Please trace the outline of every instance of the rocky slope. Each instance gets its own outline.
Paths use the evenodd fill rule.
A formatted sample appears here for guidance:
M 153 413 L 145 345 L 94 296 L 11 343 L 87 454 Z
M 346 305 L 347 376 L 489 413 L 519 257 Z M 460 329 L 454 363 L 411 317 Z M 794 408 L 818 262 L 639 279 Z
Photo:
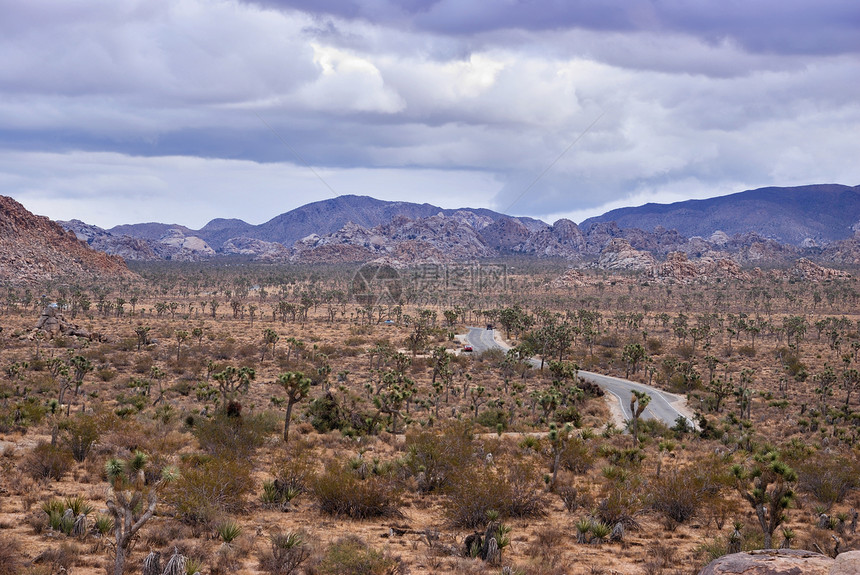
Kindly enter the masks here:
M 0 196 L 0 280 L 16 284 L 23 284 L 57 280 L 80 282 L 91 282 L 118 279 L 132 279 L 138 276 L 130 272 L 121 258 L 93 250 L 59 225 L 46 217 L 34 215 L 12 198 Z
M 192 231 L 180 226 L 147 225 L 145 237 L 134 237 L 105 230 L 97 226 L 86 224 L 78 220 L 57 222 L 64 228 L 74 234 L 78 239 L 87 243 L 94 249 L 109 254 L 119 256 L 128 261 L 153 261 L 162 260 L 185 261 L 198 261 L 216 256 L 216 252 L 201 238 L 185 233 Z M 119 226 L 112 230 L 123 229 Z

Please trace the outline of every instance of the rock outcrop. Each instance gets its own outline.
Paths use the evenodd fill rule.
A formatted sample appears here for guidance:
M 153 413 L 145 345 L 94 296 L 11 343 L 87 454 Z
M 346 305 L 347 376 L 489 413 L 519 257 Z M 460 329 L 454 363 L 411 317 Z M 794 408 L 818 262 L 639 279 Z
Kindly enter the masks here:
M 788 270 L 787 275 L 791 278 L 817 282 L 850 277 L 849 273 L 844 271 L 823 267 L 805 258 L 801 258 Z
M 655 259 L 650 253 L 637 250 L 633 248 L 628 240 L 620 238 L 616 238 L 611 240 L 601 252 L 597 264 L 600 269 L 624 271 L 638 271 L 652 268 L 656 263 Z
M 79 326 L 68 321 L 63 314 L 59 312 L 55 304 L 50 304 L 43 309 L 35 326 L 35 331 L 41 331 L 51 339 L 56 335 L 66 335 L 90 338 L 91 334 Z
M 691 261 L 685 252 L 673 252 L 668 255 L 666 260 L 651 267 L 648 271 L 651 276 L 658 280 L 672 280 L 681 283 L 710 280 L 717 278 L 740 280 L 747 280 L 751 278 L 750 274 L 741 269 L 740 265 L 731 259 L 725 258 L 716 259 L 707 257 Z
M 120 278 L 130 279 L 138 277 L 129 271 L 122 259 L 91 249 L 86 243 L 79 241 L 75 235 L 66 231 L 58 224 L 45 217 L 34 215 L 12 198 L 0 196 L 0 280 L 16 284 L 23 284 L 62 279 L 80 282 L 89 282 Z

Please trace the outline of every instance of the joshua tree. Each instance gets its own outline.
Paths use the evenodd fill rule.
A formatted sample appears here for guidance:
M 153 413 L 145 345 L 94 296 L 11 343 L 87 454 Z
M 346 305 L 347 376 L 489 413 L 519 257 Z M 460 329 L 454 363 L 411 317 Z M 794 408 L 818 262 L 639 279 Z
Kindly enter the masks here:
M 633 436 L 634 444 L 638 443 L 638 422 L 640 417 L 651 400 L 651 396 L 644 392 L 636 390 L 632 390 L 632 394 L 630 402 L 631 420 L 631 431 Z
M 162 478 L 153 485 L 147 485 L 144 473 L 144 469 L 148 462 L 148 457 L 138 450 L 129 460 L 109 459 L 105 466 L 105 471 L 111 486 L 111 494 L 106 501 L 106 505 L 114 520 L 113 525 L 115 558 L 113 575 L 122 575 L 126 558 L 138 531 L 154 514 L 158 500 L 158 493 L 161 487 L 175 477 L 175 470 L 167 468 L 162 472 Z
M 750 469 L 734 464 L 732 471 L 736 481 L 736 487 L 740 494 L 752 507 L 757 517 L 764 536 L 764 548 L 768 549 L 772 548 L 772 538 L 775 531 L 786 519 L 785 511 L 795 496 L 791 486 L 797 481 L 797 473 L 779 459 L 777 452 L 769 452 L 755 456 Z
M 229 400 L 239 391 L 248 391 L 251 381 L 255 379 L 256 373 L 254 369 L 249 367 L 236 368 L 232 366 L 228 366 L 223 370 L 214 374 L 213 377 L 219 384 L 219 391 L 222 397 L 223 405 L 226 407 Z
M 147 326 L 140 325 L 135 328 L 135 333 L 137 337 L 137 350 L 140 351 L 141 347 L 148 344 L 149 340 L 148 335 L 151 328 Z
M 275 345 L 279 340 L 279 336 L 272 328 L 266 328 L 263 333 L 264 348 L 261 357 L 261 364 L 264 359 L 267 349 L 271 346 L 271 356 L 274 360 L 275 352 Z
M 189 335 L 187 331 L 181 330 L 177 330 L 174 335 L 177 341 L 177 363 L 180 359 L 181 347 L 182 343 L 188 339 Z
M 75 381 L 75 396 L 78 396 L 79 389 L 83 382 L 84 376 L 88 373 L 94 370 L 94 367 L 88 359 L 81 355 L 77 355 L 71 358 L 70 362 L 75 371 L 74 377 Z
M 305 377 L 304 373 L 299 371 L 295 372 L 290 371 L 283 373 L 278 376 L 277 383 L 281 385 L 287 394 L 287 405 L 284 424 L 283 438 L 286 443 L 288 441 L 288 437 L 292 410 L 294 405 L 299 402 L 307 396 L 309 392 L 311 382 L 310 378 Z

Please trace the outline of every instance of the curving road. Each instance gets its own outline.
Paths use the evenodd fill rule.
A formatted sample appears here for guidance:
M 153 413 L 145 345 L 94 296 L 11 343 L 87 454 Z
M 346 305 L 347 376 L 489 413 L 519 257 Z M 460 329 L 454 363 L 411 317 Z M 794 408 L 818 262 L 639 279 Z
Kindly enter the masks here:
M 679 404 L 682 398 L 643 384 L 623 379 L 580 370 L 578 373 L 580 377 L 599 386 L 606 392 L 611 394 L 617 398 L 625 420 L 631 419 L 630 406 L 631 391 L 635 390 L 646 393 L 652 398 L 642 415 L 642 419 L 658 419 L 670 426 L 674 426 L 676 419 L 680 416 L 685 417 L 691 425 L 696 427 L 691 417 Z M 496 348 L 506 352 L 509 347 L 496 340 L 494 331 L 481 328 L 469 327 L 469 332 L 461 337 L 471 345 L 475 353 L 479 353 Z M 531 358 L 530 363 L 535 367 L 540 367 L 540 359 Z

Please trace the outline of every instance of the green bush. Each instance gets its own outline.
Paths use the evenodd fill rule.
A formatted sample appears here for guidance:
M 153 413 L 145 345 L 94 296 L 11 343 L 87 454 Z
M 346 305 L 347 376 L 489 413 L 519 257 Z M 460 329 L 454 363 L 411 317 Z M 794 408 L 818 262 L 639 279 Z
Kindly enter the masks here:
M 308 403 L 307 414 L 310 419 L 312 425 L 317 432 L 324 433 L 335 430 L 343 430 L 349 427 L 349 421 L 345 416 L 338 403 L 330 392 L 325 395 L 317 398 Z
M 405 572 L 400 560 L 385 553 L 373 549 L 356 536 L 347 536 L 331 544 L 326 551 L 321 561 L 316 567 L 320 575 L 393 575 Z
M 108 424 L 107 416 L 96 414 L 85 414 L 79 413 L 62 421 L 59 426 L 63 433 L 63 442 L 68 448 L 76 461 L 84 462 L 92 447 L 98 440 L 102 431 Z
M 595 458 L 591 448 L 589 444 L 581 438 L 574 436 L 568 440 L 560 454 L 559 463 L 561 467 L 575 473 L 584 473 L 593 467 Z
M 359 472 L 346 465 L 338 463 L 332 463 L 326 466 L 325 471 L 313 480 L 312 491 L 320 506 L 322 512 L 332 515 L 342 515 L 357 519 L 382 516 L 399 516 L 400 490 L 392 479 L 376 475 L 370 475 L 364 479 L 359 476 Z
M 476 419 L 475 417 L 475 423 L 493 431 L 499 431 L 497 430 L 505 431 L 508 425 L 509 415 L 507 411 L 497 408 L 492 408 L 481 411 Z

